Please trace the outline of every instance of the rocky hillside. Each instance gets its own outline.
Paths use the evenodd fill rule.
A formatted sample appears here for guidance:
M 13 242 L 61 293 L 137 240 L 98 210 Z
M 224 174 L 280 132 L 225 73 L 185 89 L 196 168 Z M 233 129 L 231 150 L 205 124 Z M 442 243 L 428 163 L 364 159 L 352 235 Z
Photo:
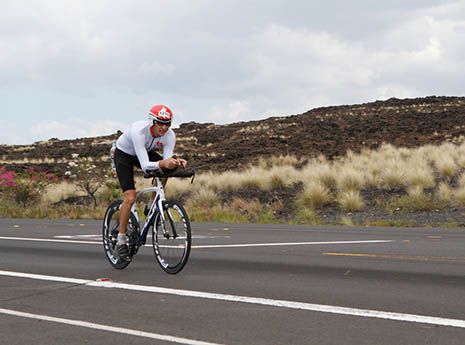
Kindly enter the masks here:
M 349 150 L 357 152 L 365 148 L 377 148 L 383 143 L 390 143 L 396 146 L 414 147 L 426 144 L 436 144 L 446 141 L 458 143 L 465 139 L 465 97 L 427 97 L 412 99 L 392 99 L 356 105 L 324 107 L 311 110 L 303 114 L 270 118 L 258 121 L 242 122 L 225 125 L 217 125 L 210 123 L 186 123 L 175 129 L 178 139 L 176 152 L 189 160 L 191 166 L 201 170 L 216 169 L 222 171 L 247 165 L 256 158 L 282 154 L 289 154 L 301 157 L 312 157 L 322 154 L 329 158 L 343 155 Z M 12 146 L 0 145 L 0 165 L 11 170 L 21 171 L 31 166 L 39 166 L 41 169 L 61 175 L 67 170 L 70 161 L 86 161 L 102 168 L 108 167 L 108 153 L 111 143 L 119 134 L 115 134 L 109 136 L 68 140 L 53 139 L 28 145 Z

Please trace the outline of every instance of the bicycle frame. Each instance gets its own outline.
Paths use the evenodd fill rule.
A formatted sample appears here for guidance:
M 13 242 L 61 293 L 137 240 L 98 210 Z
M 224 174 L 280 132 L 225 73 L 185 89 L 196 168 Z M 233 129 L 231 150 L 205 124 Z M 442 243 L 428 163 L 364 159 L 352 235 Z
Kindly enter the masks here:
M 131 211 L 137 220 L 138 224 L 140 224 L 140 220 L 137 212 L 136 203 L 144 194 L 156 192 L 157 195 L 150 208 L 142 230 L 140 231 L 139 240 L 140 245 L 145 245 L 149 227 L 152 223 L 153 225 L 155 215 L 158 213 L 160 216 L 162 228 L 164 231 L 165 227 L 165 219 L 163 209 L 163 201 L 166 201 L 163 185 L 160 178 L 155 177 L 156 184 L 152 187 L 144 188 L 137 192 L 136 198 L 136 202 L 131 206 Z

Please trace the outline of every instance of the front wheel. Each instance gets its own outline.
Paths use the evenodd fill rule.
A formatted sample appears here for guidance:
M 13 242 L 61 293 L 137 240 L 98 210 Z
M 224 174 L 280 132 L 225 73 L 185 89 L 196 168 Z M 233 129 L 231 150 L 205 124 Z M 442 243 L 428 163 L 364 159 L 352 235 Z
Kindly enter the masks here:
M 103 245 L 106 256 L 112 266 L 117 269 L 123 269 L 129 265 L 130 261 L 122 260 L 120 259 L 116 249 L 118 232 L 119 232 L 119 211 L 122 200 L 116 200 L 108 206 L 105 214 L 103 223 L 102 232 Z M 129 217 L 128 227 L 137 227 L 137 220 L 131 212 Z
M 175 201 L 163 201 L 163 212 L 165 220 L 163 223 L 160 213 L 156 215 L 155 226 L 152 226 L 152 242 L 155 256 L 157 261 L 164 271 L 171 274 L 175 274 L 181 271 L 184 267 L 189 257 L 191 245 L 191 228 L 187 213 L 181 204 Z

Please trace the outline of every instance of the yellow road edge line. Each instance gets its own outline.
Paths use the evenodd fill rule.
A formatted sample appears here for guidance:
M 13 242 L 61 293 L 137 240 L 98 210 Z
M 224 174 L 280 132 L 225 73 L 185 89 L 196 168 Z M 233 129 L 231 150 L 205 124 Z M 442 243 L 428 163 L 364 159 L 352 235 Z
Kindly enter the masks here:
M 374 258 L 387 259 L 401 260 L 420 261 L 434 261 L 465 262 L 465 257 L 443 257 L 421 256 L 413 256 L 399 255 L 381 254 L 359 253 L 344 253 L 328 252 L 326 253 L 322 253 L 323 255 L 332 256 L 356 257 Z

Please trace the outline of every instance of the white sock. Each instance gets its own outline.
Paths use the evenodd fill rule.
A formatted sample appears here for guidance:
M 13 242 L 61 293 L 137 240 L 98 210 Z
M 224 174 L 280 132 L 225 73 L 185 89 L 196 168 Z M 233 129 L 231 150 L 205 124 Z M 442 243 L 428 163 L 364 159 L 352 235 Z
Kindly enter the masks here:
M 119 233 L 118 235 L 117 242 L 118 240 L 118 244 L 127 244 L 126 239 L 126 235 L 124 234 Z

